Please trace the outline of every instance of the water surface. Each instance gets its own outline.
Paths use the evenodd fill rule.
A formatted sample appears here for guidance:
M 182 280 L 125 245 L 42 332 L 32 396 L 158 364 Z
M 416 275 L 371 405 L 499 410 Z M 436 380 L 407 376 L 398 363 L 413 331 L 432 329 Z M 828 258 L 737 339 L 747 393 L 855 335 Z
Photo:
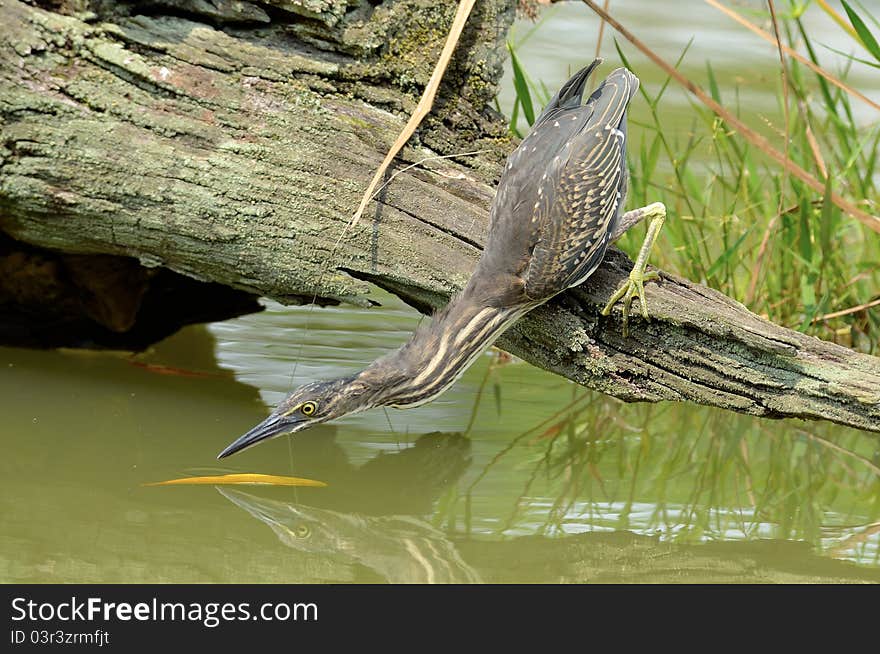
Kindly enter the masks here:
M 253 424 L 297 382 L 348 374 L 400 342 L 420 318 L 391 296 L 376 294 L 384 306 L 378 309 L 269 307 L 266 312 L 207 327 L 190 327 L 142 355 L 0 349 L 4 444 L 0 578 L 11 581 L 459 581 L 880 580 L 877 442 L 873 436 L 826 425 L 770 422 L 687 405 L 624 405 L 525 364 L 487 353 L 442 399 L 417 409 L 366 412 L 289 438 L 280 438 L 218 463 L 213 457 L 226 444 Z M 142 487 L 142 483 L 181 476 L 243 471 L 304 476 L 329 482 L 328 488 L 238 489 Z M 476 411 L 470 433 L 461 434 Z

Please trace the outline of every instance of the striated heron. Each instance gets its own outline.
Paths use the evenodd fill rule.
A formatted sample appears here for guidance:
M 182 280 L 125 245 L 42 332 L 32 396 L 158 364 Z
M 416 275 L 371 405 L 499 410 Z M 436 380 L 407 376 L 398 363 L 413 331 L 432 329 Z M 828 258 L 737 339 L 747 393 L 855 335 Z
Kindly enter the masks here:
M 643 283 L 658 276 L 645 271 L 646 262 L 665 217 L 665 208 L 659 202 L 620 216 L 628 182 L 625 152 L 627 106 L 638 88 L 638 79 L 626 68 L 615 69 L 582 105 L 582 99 L 589 76 L 601 60 L 596 60 L 569 79 L 547 105 L 527 136 L 508 158 L 490 210 L 490 222 L 484 251 L 465 288 L 399 349 L 381 357 L 355 376 L 303 385 L 283 400 L 267 419 L 228 446 L 217 458 L 222 458 L 273 437 L 302 430 L 316 424 L 377 406 L 408 408 L 429 402 L 449 388 L 496 338 L 523 315 L 563 291 L 584 282 L 602 262 L 607 246 L 638 221 L 650 217 L 649 231 L 630 275 L 601 312 L 607 316 L 613 305 L 623 298 L 624 334 L 627 328 L 631 302 L 638 295 L 643 316 L 648 319 Z

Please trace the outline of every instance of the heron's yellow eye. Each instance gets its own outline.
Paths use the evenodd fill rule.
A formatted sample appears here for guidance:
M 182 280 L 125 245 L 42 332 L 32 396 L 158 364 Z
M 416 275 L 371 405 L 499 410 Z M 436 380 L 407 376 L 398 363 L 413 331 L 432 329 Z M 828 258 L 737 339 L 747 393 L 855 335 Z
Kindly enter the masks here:
M 315 413 L 317 409 L 317 404 L 311 401 L 309 401 L 302 404 L 300 408 L 301 413 L 306 416 L 311 416 Z

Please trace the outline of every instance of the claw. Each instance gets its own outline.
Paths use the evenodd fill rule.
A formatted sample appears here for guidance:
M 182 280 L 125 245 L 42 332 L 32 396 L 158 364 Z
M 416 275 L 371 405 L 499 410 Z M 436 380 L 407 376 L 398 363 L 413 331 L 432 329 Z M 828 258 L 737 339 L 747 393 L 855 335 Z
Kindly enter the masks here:
M 644 282 L 658 279 L 659 275 L 656 271 L 647 272 L 633 268 L 629 275 L 629 279 L 620 286 L 601 311 L 602 315 L 609 315 L 614 305 L 623 298 L 623 335 L 627 338 L 629 334 L 628 326 L 632 303 L 636 296 L 638 297 L 642 315 L 645 320 L 650 320 L 644 288 Z
M 627 281 L 618 288 L 601 311 L 602 315 L 609 315 L 614 305 L 623 298 L 623 337 L 629 337 L 628 325 L 631 307 L 634 297 L 638 296 L 642 315 L 645 320 L 650 320 L 644 288 L 644 283 L 653 280 L 659 279 L 660 275 L 657 271 L 646 272 L 647 260 L 660 228 L 665 220 L 665 209 L 661 203 L 658 210 L 653 204 L 651 207 L 659 213 L 652 220 L 648 229 L 648 233 Z

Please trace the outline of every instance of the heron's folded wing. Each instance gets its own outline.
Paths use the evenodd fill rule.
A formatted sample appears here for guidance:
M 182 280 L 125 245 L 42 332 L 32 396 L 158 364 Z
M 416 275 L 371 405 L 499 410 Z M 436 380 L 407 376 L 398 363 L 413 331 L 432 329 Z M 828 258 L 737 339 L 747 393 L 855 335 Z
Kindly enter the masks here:
M 625 182 L 624 134 L 613 122 L 597 125 L 591 125 L 567 146 L 569 150 L 567 161 L 553 173 L 556 180 L 555 188 L 541 193 L 537 209 L 546 216 L 541 221 L 541 233 L 524 276 L 525 292 L 530 298 L 543 299 L 584 281 L 601 262 L 611 233 L 619 216 Z

